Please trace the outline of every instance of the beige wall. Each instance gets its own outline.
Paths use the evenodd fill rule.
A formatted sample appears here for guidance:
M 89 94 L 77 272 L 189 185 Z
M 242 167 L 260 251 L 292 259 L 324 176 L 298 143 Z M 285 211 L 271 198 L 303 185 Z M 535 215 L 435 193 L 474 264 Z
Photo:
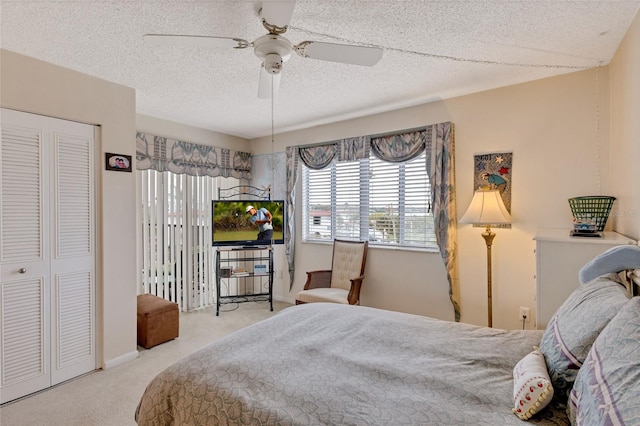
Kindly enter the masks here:
M 136 243 L 129 238 L 122 240 L 122 236 L 135 235 L 136 224 L 135 174 L 104 171 L 104 152 L 132 155 L 135 159 L 135 90 L 111 83 L 4 50 L 0 50 L 0 103 L 2 107 L 91 124 L 99 126 L 100 140 L 96 152 L 98 168 L 97 191 L 98 206 L 97 235 L 99 250 L 97 258 L 97 346 L 102 366 L 114 365 L 137 357 L 136 334 Z
M 615 207 L 613 220 L 618 231 L 640 241 L 640 80 L 640 14 L 638 14 L 623 40 L 610 64 L 611 104 L 611 194 L 619 198 Z
M 251 147 L 250 142 L 246 139 L 207 130 L 197 128 L 182 124 L 140 114 L 136 115 L 136 131 L 149 134 L 194 143 L 239 151 L 250 152 Z
M 386 113 L 276 136 L 276 151 L 282 151 L 288 145 L 315 143 L 351 136 L 380 133 L 451 120 L 455 126 L 456 172 L 459 218 L 464 212 L 473 194 L 473 157 L 476 153 L 513 151 L 513 179 L 512 212 L 515 222 L 510 230 L 498 228 L 493 250 L 494 327 L 519 328 L 518 306 L 528 306 L 535 312 L 535 261 L 533 237 L 539 227 L 570 227 L 572 218 L 567 199 L 579 195 L 608 194 L 609 111 L 607 67 L 578 72 Z M 361 302 L 365 305 L 450 319 L 452 315 L 444 269 L 438 254 L 370 248 Z M 459 240 L 462 321 L 486 325 L 486 247 L 480 229 L 465 225 L 459 225 Z M 300 243 L 298 235 L 296 251 L 296 282 L 291 293 L 284 282 L 275 287 L 278 296 L 292 301 L 303 284 L 305 271 L 329 265 L 331 252 L 327 246 Z M 255 154 L 271 152 L 270 138 L 253 140 Z

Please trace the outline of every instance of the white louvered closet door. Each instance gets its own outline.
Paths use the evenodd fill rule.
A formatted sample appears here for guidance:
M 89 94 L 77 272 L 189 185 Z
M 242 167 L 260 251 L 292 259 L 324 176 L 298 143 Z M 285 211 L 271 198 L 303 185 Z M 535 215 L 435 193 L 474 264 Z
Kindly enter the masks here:
M 95 369 L 94 306 L 94 275 L 95 271 L 93 161 L 94 130 L 91 126 L 3 109 L 1 115 L 0 167 L 0 402 L 6 402 Z
M 95 258 L 94 229 L 94 169 L 93 164 L 94 128 L 85 124 L 51 119 L 50 126 L 51 170 L 52 185 L 51 196 L 51 281 L 52 334 L 51 338 L 52 362 L 52 386 L 95 369 L 96 361 L 94 337 L 94 287 Z
M 0 402 L 5 402 L 46 387 L 50 385 L 50 272 L 48 240 L 48 227 L 49 203 L 48 182 L 43 178 L 49 174 L 49 163 L 44 139 L 48 120 L 44 117 L 28 116 L 2 109 L 2 136 L 0 154 L 0 289 L 1 338 L 0 343 L 1 369 Z

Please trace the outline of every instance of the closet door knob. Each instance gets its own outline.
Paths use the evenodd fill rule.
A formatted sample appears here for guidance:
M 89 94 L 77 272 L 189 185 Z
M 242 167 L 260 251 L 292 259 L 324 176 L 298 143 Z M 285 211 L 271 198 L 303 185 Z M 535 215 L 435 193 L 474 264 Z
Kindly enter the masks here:
M 18 269 L 18 272 L 22 274 L 26 273 L 27 271 L 27 269 L 23 267 L 23 268 Z

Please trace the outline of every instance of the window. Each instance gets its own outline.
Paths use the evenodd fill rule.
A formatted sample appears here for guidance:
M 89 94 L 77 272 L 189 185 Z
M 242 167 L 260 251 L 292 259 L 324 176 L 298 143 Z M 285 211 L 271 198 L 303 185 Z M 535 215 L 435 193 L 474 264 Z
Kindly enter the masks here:
M 403 163 L 391 163 L 383 161 L 371 154 L 369 158 L 351 162 L 335 162 L 325 169 L 313 170 L 303 166 L 303 238 L 307 241 L 320 241 L 338 238 L 368 240 L 371 245 L 391 246 L 409 248 L 437 248 L 434 230 L 434 220 L 430 204 L 431 197 L 429 180 L 427 175 L 425 153 L 414 159 Z
M 142 267 L 139 286 L 141 293 L 151 293 L 178 303 L 181 310 L 185 311 L 215 304 L 215 294 L 214 263 L 215 251 L 211 245 L 211 200 L 217 198 L 218 189 L 238 185 L 238 179 L 230 178 L 202 176 L 198 177 L 168 172 L 161 173 L 154 170 L 137 170 L 138 185 L 141 189 L 141 211 L 142 243 L 140 244 Z

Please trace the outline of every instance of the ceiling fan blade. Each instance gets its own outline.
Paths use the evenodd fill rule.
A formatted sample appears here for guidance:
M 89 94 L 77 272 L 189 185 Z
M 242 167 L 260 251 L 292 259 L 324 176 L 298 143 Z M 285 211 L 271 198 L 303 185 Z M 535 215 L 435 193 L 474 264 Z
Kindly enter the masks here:
M 184 35 L 154 34 L 147 34 L 143 36 L 143 40 L 148 43 L 159 46 L 185 46 L 207 48 L 245 48 L 251 45 L 248 41 L 237 38 L 224 37 L 206 36 Z
M 272 93 L 274 98 L 276 97 L 279 89 L 281 74 L 272 74 L 266 71 L 263 63 L 261 67 L 260 74 L 258 92 L 258 97 L 264 99 L 268 99 L 272 97 Z
M 261 18 L 265 20 L 268 24 L 282 28 L 289 25 L 295 5 L 295 0 L 263 0 L 262 7 L 260 14 Z
M 348 64 L 368 66 L 373 66 L 382 58 L 383 49 L 378 47 L 372 47 L 352 45 L 346 45 L 322 42 L 306 41 L 294 46 L 294 50 L 302 57 Z

